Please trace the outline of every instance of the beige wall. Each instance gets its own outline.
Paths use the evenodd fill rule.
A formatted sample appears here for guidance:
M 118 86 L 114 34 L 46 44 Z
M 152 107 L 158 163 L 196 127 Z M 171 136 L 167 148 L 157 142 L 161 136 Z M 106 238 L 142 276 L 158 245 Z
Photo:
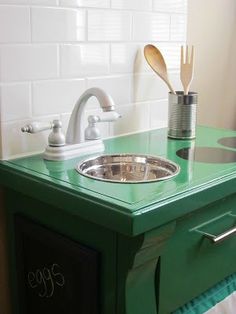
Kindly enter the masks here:
M 198 124 L 201 124 L 236 129 L 236 0 L 188 0 L 188 43 L 196 45 L 196 57 L 195 76 L 192 88 L 199 92 Z

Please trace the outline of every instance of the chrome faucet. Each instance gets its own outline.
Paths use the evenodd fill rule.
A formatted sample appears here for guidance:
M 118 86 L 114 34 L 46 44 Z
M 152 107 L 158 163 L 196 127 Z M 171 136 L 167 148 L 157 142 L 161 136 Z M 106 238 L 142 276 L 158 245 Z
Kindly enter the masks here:
M 109 122 L 117 120 L 121 116 L 114 111 L 114 102 L 110 95 L 104 92 L 102 89 L 94 87 L 87 90 L 82 94 L 76 103 L 73 110 L 70 118 L 66 135 L 66 144 L 78 144 L 83 142 L 86 140 L 94 140 L 100 138 L 99 132 L 95 127 L 95 123 L 100 122 L 105 122 L 105 121 Z M 88 121 L 89 125 L 84 132 L 82 128 L 82 123 L 84 114 L 84 110 L 87 102 L 92 95 L 96 97 L 104 113 L 110 113 L 103 116 L 105 117 L 93 116 L 89 116 Z M 94 133 L 94 137 L 90 135 Z M 87 136 L 84 134 L 90 134 Z

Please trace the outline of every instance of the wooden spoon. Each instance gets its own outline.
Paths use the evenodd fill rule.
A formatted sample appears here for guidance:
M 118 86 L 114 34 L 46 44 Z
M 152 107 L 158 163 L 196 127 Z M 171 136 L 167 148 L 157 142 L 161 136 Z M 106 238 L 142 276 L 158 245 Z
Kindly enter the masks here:
M 165 61 L 161 53 L 154 45 L 149 44 L 144 47 L 144 54 L 147 61 L 150 66 L 156 73 L 168 86 L 171 93 L 176 94 L 176 93 L 171 85 L 171 84 L 168 77 L 167 69 Z

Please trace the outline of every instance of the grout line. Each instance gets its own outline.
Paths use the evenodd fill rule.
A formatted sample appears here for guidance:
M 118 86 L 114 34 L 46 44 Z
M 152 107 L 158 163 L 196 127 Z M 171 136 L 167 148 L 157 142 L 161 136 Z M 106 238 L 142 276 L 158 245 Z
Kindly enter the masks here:
M 65 41 L 45 42 L 41 41 L 23 42 L 0 42 L 0 47 L 24 46 L 35 46 L 39 45 L 44 46 L 51 46 L 60 44 L 69 45 L 73 44 L 76 45 L 83 45 L 88 44 L 86 45 L 93 44 L 126 44 L 137 44 L 144 45 L 148 43 L 170 44 L 172 45 L 177 44 L 175 45 L 179 44 L 181 45 L 184 41 L 184 39 L 176 40 L 158 40 L 149 39 L 145 40 L 106 40 L 108 41 L 102 40 L 92 40 L 84 41 L 86 40 L 76 41 Z

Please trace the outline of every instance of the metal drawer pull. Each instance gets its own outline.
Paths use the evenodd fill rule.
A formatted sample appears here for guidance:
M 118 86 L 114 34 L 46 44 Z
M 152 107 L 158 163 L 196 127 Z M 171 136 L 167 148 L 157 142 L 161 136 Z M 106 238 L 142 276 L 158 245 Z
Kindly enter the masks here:
M 209 239 L 215 244 L 225 240 L 231 236 L 232 235 L 236 233 L 236 227 L 234 227 L 216 236 L 208 234 L 205 234 L 204 236 Z
M 189 230 L 191 232 L 193 231 L 201 234 L 205 238 L 209 240 L 214 244 L 216 244 L 223 241 L 227 239 L 231 236 L 236 233 L 236 226 L 235 226 L 228 230 L 218 235 L 215 235 L 201 230 L 202 228 L 206 228 L 206 226 L 210 225 L 226 217 L 232 217 L 235 222 L 236 216 L 236 215 L 229 211 L 219 216 L 214 218 L 195 227 Z

